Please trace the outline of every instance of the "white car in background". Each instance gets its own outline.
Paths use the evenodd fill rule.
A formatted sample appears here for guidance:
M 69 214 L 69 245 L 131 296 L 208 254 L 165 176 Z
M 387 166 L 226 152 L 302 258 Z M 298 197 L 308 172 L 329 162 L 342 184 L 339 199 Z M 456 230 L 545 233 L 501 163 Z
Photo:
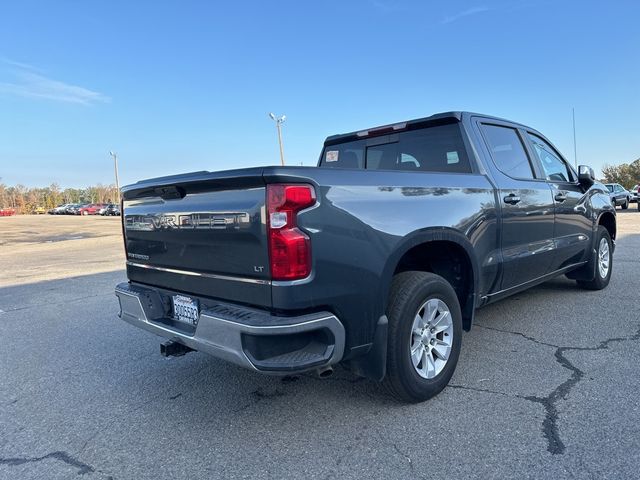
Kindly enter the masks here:
M 64 204 L 59 206 L 58 206 L 48 211 L 49 214 L 56 215 L 65 214 L 66 209 L 73 204 Z
M 621 206 L 623 210 L 626 210 L 631 202 L 631 196 L 630 192 L 625 189 L 621 184 L 617 183 L 607 183 L 605 185 L 609 192 L 611 202 L 614 208 L 618 206 Z
M 630 191 L 631 196 L 630 198 L 630 202 L 638 202 L 638 200 L 640 196 L 640 185 L 635 185 Z

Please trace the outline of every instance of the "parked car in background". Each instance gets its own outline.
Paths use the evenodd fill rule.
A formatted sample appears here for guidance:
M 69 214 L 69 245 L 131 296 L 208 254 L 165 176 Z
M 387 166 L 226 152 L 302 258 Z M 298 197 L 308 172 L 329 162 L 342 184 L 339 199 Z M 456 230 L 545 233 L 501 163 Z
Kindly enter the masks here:
M 633 203 L 638 202 L 640 194 L 640 185 L 635 185 L 631 190 L 630 192 L 631 196 L 630 201 Z
M 103 208 L 107 205 L 103 203 L 89 203 L 82 206 L 78 210 L 76 215 L 97 215 L 101 208 Z
M 101 210 L 101 215 L 106 216 L 120 216 L 120 209 L 119 205 L 115 204 L 110 204 Z
M 623 209 L 627 209 L 631 200 L 631 196 L 629 192 L 621 185 L 617 183 L 611 183 L 609 184 L 605 184 L 610 196 L 611 202 L 614 207 L 619 206 Z
M 107 204 L 97 203 L 91 203 L 93 204 L 88 204 L 83 206 L 78 209 L 77 214 L 86 216 L 87 215 L 97 215 L 101 209 L 105 207 L 106 205 Z
M 66 208 L 70 206 L 70 204 L 63 204 L 49 210 L 48 213 L 52 215 L 58 215 L 63 214 L 66 212 Z
M 64 214 L 71 215 L 76 215 L 78 211 L 78 209 L 82 207 L 87 204 L 74 203 L 76 204 L 69 204 L 66 209 L 65 207 Z
M 41 206 L 36 206 L 33 212 L 33 213 L 37 215 L 43 214 L 47 213 L 46 212 L 45 208 Z
M 15 209 L 11 208 L 0 208 L 0 216 L 10 216 L 15 215 Z

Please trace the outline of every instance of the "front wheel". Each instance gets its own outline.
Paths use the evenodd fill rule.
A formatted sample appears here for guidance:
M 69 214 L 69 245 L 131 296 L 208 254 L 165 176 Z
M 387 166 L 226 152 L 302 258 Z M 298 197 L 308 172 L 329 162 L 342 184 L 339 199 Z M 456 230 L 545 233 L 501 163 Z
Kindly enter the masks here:
M 387 312 L 389 326 L 387 360 L 387 372 L 384 383 L 392 395 L 400 400 L 410 402 L 421 402 L 434 396 L 445 388 L 454 372 L 458 360 L 461 347 L 462 321 L 460 306 L 455 291 L 445 279 L 432 273 L 411 271 L 397 274 L 392 281 Z
M 606 228 L 601 225 L 598 228 L 598 232 L 596 248 L 596 262 L 594 279 L 590 281 L 578 281 L 578 285 L 585 289 L 594 290 L 600 290 L 605 288 L 609 283 L 611 277 L 613 264 L 612 263 L 613 247 L 611 238 Z
M 629 203 L 629 199 L 627 198 L 622 205 L 622 209 L 624 210 L 628 209 Z

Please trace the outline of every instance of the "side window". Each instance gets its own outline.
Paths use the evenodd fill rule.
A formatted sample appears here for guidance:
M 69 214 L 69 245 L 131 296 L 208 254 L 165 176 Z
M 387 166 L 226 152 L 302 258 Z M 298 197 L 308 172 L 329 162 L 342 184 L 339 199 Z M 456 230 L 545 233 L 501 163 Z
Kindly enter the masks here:
M 569 182 L 573 181 L 573 176 L 571 171 L 567 164 L 562 160 L 548 143 L 536 135 L 529 133 L 528 135 L 544 171 L 547 180 L 555 182 Z
M 523 179 L 533 179 L 534 177 L 532 168 L 525 150 L 517 131 L 512 128 L 493 125 L 483 124 L 482 128 L 485 134 L 494 162 L 499 170 L 511 177 Z

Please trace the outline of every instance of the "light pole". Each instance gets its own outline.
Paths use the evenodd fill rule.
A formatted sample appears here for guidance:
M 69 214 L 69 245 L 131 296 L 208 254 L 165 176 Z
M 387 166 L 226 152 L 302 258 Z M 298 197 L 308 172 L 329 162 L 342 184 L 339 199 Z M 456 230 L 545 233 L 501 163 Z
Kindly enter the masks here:
M 111 151 L 109 153 L 112 158 L 113 158 L 114 162 L 115 178 L 116 182 L 117 196 L 117 202 L 119 205 L 120 201 L 119 180 L 118 173 L 118 168 L 117 155 L 115 152 Z
M 281 127 L 282 123 L 286 120 L 286 115 L 281 115 L 283 116 L 278 117 L 272 113 L 268 113 L 270 118 L 275 121 L 278 134 L 278 137 L 280 152 L 281 165 L 284 166 L 285 164 L 284 160 L 283 145 L 282 140 Z
M 574 153 L 574 161 L 576 172 L 578 168 L 577 155 L 576 136 L 575 115 L 575 108 L 572 108 L 573 129 L 573 133 Z

